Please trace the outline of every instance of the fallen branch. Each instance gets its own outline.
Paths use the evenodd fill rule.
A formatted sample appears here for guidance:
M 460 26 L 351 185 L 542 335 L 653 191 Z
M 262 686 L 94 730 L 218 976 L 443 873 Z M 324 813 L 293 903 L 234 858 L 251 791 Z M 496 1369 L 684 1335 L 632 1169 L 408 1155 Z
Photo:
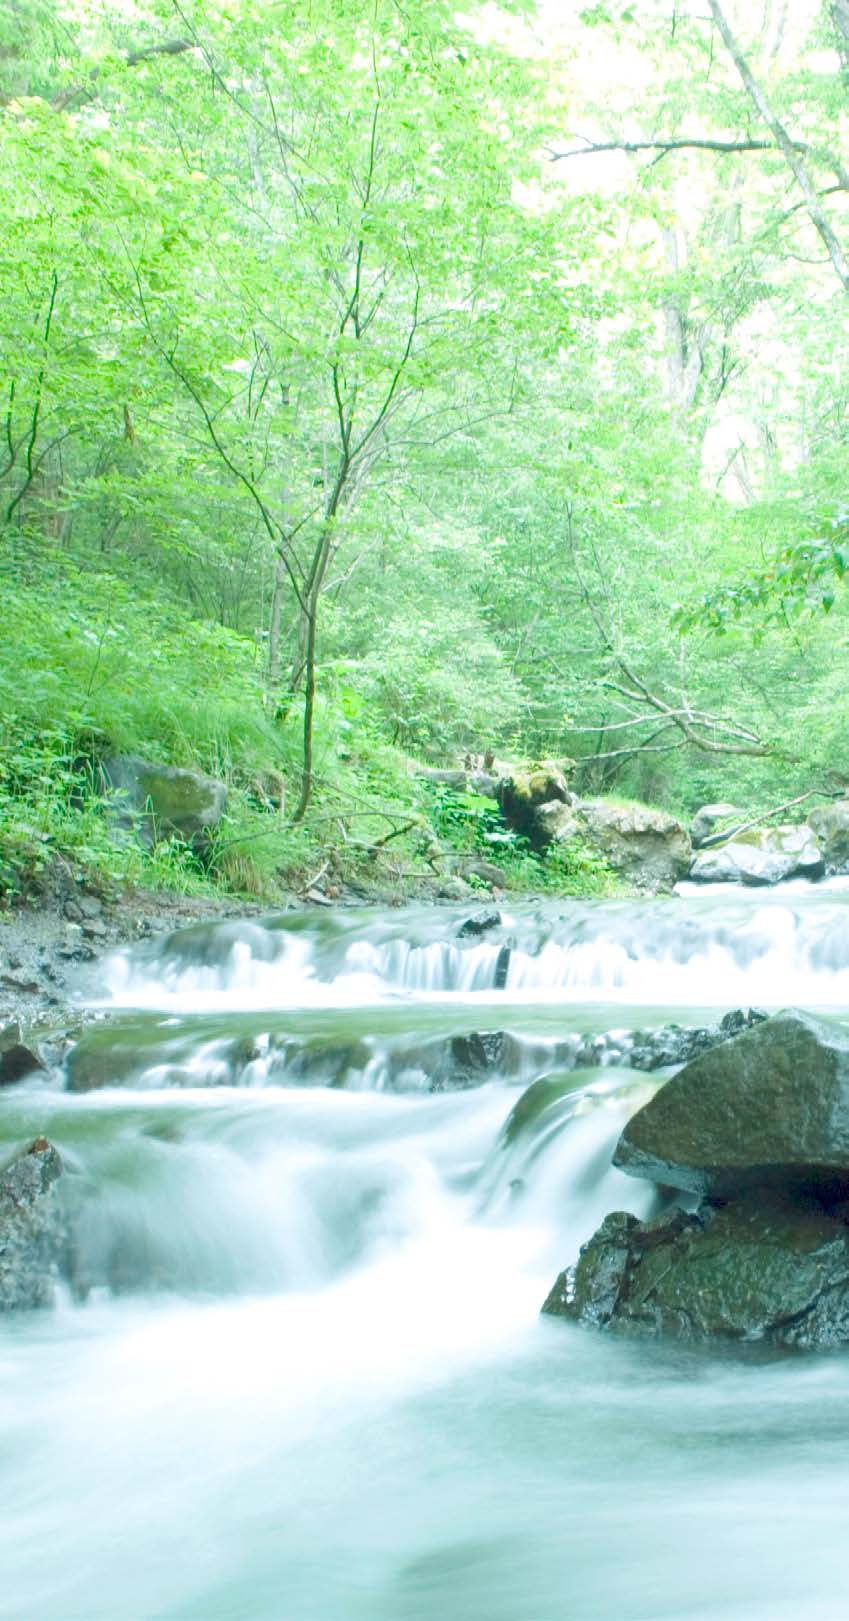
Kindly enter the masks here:
M 826 791 L 813 789 L 786 802 L 771 810 L 761 814 L 725 833 L 711 836 L 700 844 L 700 849 L 714 848 L 733 841 L 745 833 L 812 797 L 819 797 L 830 799 L 835 796 Z

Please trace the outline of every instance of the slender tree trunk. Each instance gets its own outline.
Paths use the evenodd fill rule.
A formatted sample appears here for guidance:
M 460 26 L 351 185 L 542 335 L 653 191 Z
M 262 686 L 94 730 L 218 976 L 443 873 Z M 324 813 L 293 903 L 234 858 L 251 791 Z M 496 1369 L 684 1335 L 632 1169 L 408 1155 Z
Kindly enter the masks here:
M 302 779 L 300 797 L 292 820 L 295 825 L 303 820 L 311 797 L 313 781 L 313 759 L 316 676 L 316 640 L 318 603 L 317 599 L 310 603 L 306 617 L 305 676 L 305 691 L 302 762 Z
M 267 678 L 269 701 L 271 709 L 275 707 L 280 685 L 280 645 L 283 598 L 288 577 L 282 555 L 282 551 L 278 551 L 273 583 L 269 616 Z

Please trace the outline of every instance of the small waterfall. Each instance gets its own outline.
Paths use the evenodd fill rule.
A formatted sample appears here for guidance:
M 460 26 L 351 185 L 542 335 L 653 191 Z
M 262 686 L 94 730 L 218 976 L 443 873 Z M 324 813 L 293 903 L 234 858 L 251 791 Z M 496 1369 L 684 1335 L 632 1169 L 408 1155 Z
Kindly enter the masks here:
M 207 1009 L 359 1007 L 399 998 L 503 1000 L 565 1003 L 614 1002 L 648 1006 L 729 1007 L 747 1002 L 775 1007 L 792 1003 L 838 1007 L 849 1002 L 849 895 L 810 887 L 792 900 L 698 893 L 655 902 L 569 903 L 505 912 L 484 939 L 463 939 L 461 912 L 417 909 L 379 917 L 366 911 L 316 921 L 313 932 L 287 914 L 259 923 L 213 925 L 173 935 L 163 946 L 146 946 L 116 955 L 105 968 L 107 998 L 119 1006 L 201 1011 Z

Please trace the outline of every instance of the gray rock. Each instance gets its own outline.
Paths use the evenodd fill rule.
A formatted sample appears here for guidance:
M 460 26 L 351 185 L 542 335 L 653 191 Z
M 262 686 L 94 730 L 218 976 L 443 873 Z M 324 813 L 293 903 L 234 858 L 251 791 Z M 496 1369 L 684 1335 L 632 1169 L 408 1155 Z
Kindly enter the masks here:
M 849 873 L 849 797 L 830 804 L 819 807 L 812 811 L 808 819 L 808 825 L 821 847 L 826 870 L 830 874 Z
M 53 1192 L 53 1186 L 62 1172 L 62 1162 L 56 1149 L 42 1136 L 16 1156 L 0 1173 L 0 1312 L 41 1307 L 52 1304 L 56 1278 L 67 1243 L 65 1222 Z
M 717 822 L 732 817 L 743 818 L 737 807 L 727 803 L 720 802 L 702 806 L 695 815 L 690 830 L 691 841 L 694 848 L 699 848 L 712 836 Z
M 498 779 L 488 771 L 472 772 L 469 778 L 469 786 L 474 792 L 482 797 L 495 799 L 497 795 Z
M 627 1123 L 614 1152 L 614 1164 L 631 1175 L 702 1195 L 729 1197 L 749 1187 L 770 1184 L 828 1191 L 849 1183 L 849 1034 L 836 1025 L 800 1012 L 788 1011 L 766 1020 L 688 1063 Z
M 155 763 L 130 755 L 113 755 L 102 762 L 101 773 L 104 792 L 112 794 L 124 821 L 135 828 L 142 840 L 150 846 L 163 838 L 177 836 L 201 849 L 206 845 L 210 833 L 218 824 L 226 809 L 227 791 L 224 783 L 193 771 Z
M 539 836 L 544 845 L 563 844 L 580 835 L 582 828 L 581 820 L 572 806 L 559 800 L 554 800 L 537 806 L 535 813 L 536 824 Z
M 641 805 L 618 805 L 604 801 L 581 801 L 578 807 L 580 822 L 588 843 L 602 855 L 612 867 L 639 887 L 652 890 L 669 889 L 689 872 L 692 854 L 689 835 L 678 820 L 665 812 Z
M 700 850 L 693 859 L 689 875 L 694 881 L 739 883 L 750 886 L 768 886 L 798 875 L 812 878 L 822 875 L 825 866 L 822 851 L 807 827 L 793 825 L 748 833 L 714 848 Z

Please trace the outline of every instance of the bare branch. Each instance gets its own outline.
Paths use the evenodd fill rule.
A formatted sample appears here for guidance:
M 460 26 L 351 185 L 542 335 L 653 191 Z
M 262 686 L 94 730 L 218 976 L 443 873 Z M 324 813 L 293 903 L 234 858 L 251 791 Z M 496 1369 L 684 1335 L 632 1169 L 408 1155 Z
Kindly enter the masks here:
M 549 154 L 551 161 L 559 161 L 577 156 L 618 151 L 626 153 L 655 152 L 662 156 L 675 151 L 692 149 L 734 153 L 775 149 L 773 141 L 742 138 L 729 140 L 704 138 L 684 138 L 664 140 L 594 142 L 587 139 L 582 146 Z

